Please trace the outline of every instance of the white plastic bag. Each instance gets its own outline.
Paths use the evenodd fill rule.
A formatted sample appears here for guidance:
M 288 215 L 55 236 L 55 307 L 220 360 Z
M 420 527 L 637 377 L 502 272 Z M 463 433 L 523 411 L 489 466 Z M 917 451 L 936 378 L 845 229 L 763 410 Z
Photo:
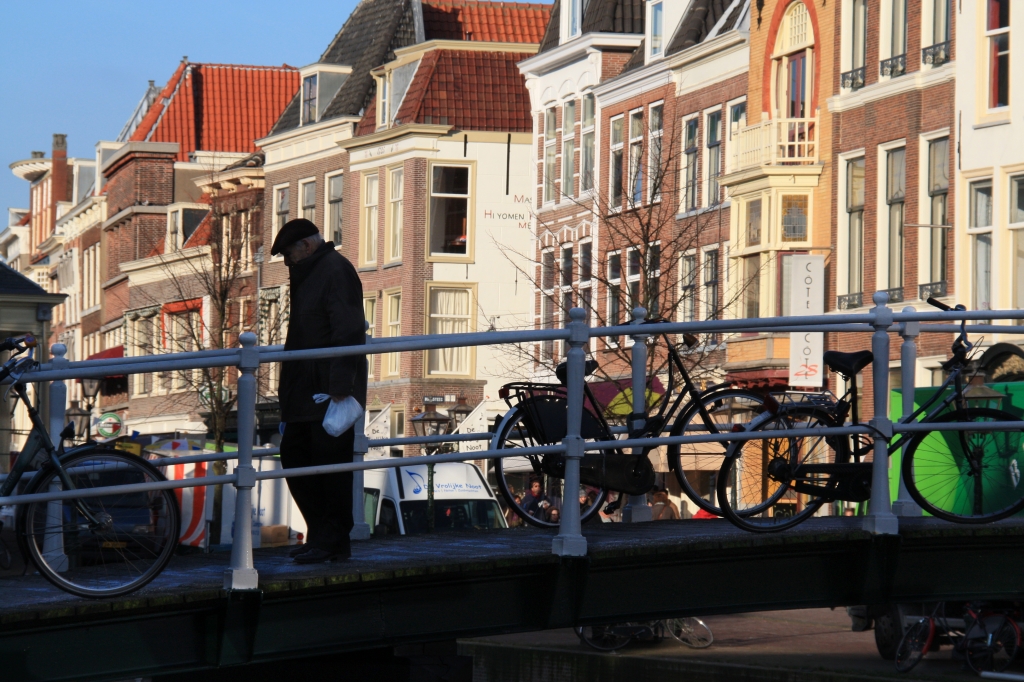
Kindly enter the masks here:
M 363 418 L 364 410 L 357 400 L 350 396 L 340 400 L 331 399 L 328 394 L 316 394 L 312 397 L 317 404 L 330 400 L 331 402 L 327 409 L 322 425 L 326 432 L 333 437 L 337 437 L 348 431 L 358 420 Z

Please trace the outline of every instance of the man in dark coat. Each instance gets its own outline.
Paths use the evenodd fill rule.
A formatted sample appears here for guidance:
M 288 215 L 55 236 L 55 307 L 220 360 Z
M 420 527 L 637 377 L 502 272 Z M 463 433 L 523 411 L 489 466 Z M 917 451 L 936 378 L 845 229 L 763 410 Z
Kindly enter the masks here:
M 283 225 L 273 244 L 271 255 L 282 254 L 289 269 L 290 285 L 290 311 L 285 351 L 364 344 L 365 336 L 361 283 L 351 263 L 335 250 L 333 242 L 325 242 L 314 224 L 306 219 L 295 219 Z M 337 437 L 330 436 L 321 425 L 330 401 L 315 403 L 314 394 L 329 394 L 334 402 L 351 396 L 366 406 L 367 372 L 365 355 L 329 359 L 282 362 L 279 393 L 282 420 L 285 426 L 280 447 L 283 468 L 305 467 L 353 461 L 354 427 Z M 288 478 L 289 489 L 307 523 L 307 543 L 293 550 L 291 554 L 297 563 L 316 563 L 350 556 L 349 534 L 353 526 L 353 477 L 351 473 L 330 474 Z

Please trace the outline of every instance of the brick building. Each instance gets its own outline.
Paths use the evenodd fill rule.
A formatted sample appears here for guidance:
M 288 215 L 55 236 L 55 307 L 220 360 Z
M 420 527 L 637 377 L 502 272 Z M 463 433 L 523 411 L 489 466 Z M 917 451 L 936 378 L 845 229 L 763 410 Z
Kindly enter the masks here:
M 526 170 L 530 137 L 529 103 L 515 64 L 535 51 L 548 19 L 548 6 L 474 0 L 362 0 L 317 63 L 301 68 L 302 86 L 267 138 L 258 142 L 267 153 L 264 241 L 269 244 L 287 219 L 301 216 L 312 220 L 359 271 L 364 290 L 364 307 L 371 334 L 384 336 L 528 327 L 530 285 L 515 264 L 515 256 L 530 251 L 530 188 Z M 442 350 L 374 357 L 371 365 L 367 407 L 371 414 L 390 405 L 392 434 L 412 433 L 407 421 L 430 395 L 451 406 L 462 396 L 473 406 L 497 397 L 497 389 L 514 371 L 497 351 L 482 348 Z M 287 305 L 287 271 L 279 256 L 266 262 L 261 297 Z

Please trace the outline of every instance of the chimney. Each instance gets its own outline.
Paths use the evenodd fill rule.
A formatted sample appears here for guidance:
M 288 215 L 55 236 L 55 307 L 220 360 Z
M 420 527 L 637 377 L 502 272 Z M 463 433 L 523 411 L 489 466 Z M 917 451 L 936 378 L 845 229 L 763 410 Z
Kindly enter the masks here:
M 57 214 L 57 202 L 68 200 L 71 193 L 70 188 L 71 178 L 68 171 L 66 140 L 66 134 L 53 134 L 51 173 L 51 229 L 55 226 Z
M 32 151 L 31 154 L 31 158 L 34 159 L 44 159 L 45 157 L 45 152 L 41 151 Z

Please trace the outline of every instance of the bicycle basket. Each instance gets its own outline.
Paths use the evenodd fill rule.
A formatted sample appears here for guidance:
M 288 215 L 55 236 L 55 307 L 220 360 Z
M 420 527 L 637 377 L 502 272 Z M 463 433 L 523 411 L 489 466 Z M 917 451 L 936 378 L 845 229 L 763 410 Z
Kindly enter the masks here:
M 837 399 L 831 391 L 825 390 L 818 392 L 811 392 L 789 391 L 769 394 L 783 407 L 796 406 L 817 406 L 829 408 L 833 407 L 836 403 Z

